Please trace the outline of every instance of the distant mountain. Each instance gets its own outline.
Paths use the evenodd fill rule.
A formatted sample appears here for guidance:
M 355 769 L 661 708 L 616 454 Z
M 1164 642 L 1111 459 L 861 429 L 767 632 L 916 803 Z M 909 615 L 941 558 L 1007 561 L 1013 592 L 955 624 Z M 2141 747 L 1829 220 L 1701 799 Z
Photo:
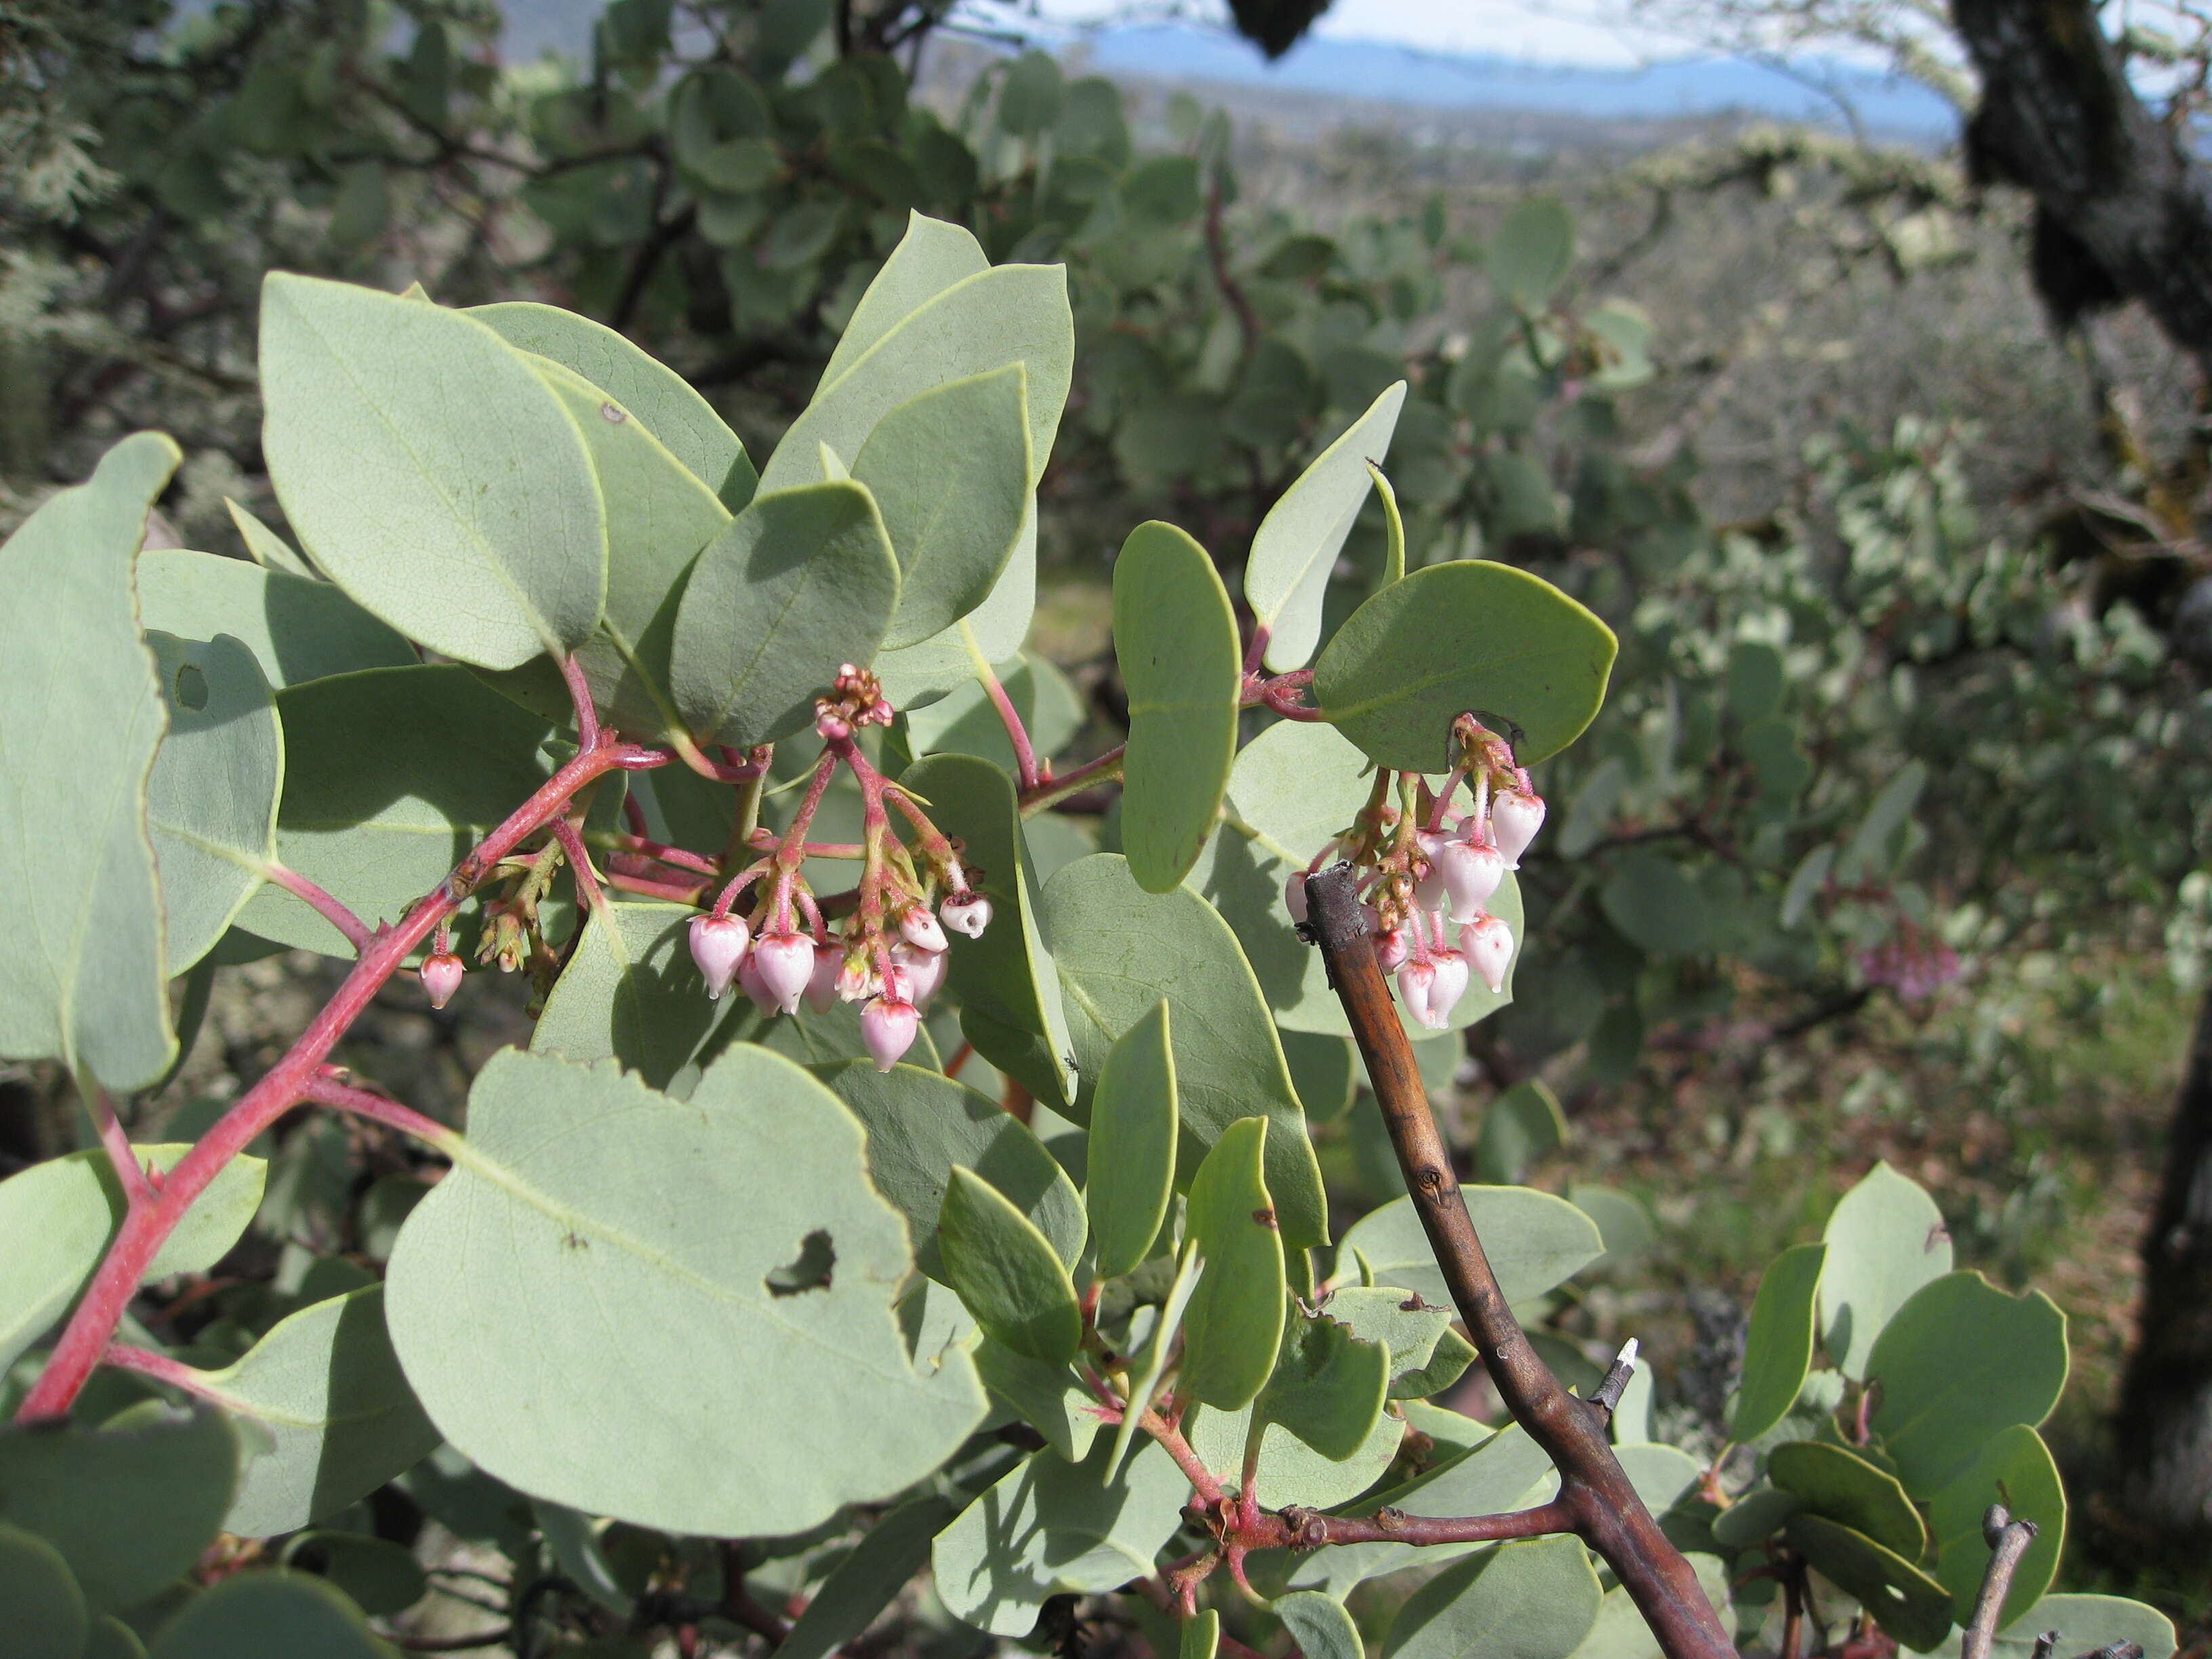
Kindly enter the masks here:
M 1087 64 L 1100 72 L 1243 85 L 1370 100 L 1456 108 L 1518 109 L 1607 122 L 1741 113 L 1828 125 L 1843 125 L 1835 100 L 1817 88 L 1826 86 L 1850 102 L 1869 132 L 1923 143 L 1945 143 L 1958 132 L 1958 115 L 1948 103 L 1919 84 L 1828 59 L 1807 59 L 1793 64 L 1794 75 L 1728 57 L 1684 58 L 1632 70 L 1539 65 L 1495 56 L 1444 54 L 1384 42 L 1310 36 L 1273 65 L 1249 45 L 1229 34 L 1175 24 L 1117 27 L 1085 37 Z

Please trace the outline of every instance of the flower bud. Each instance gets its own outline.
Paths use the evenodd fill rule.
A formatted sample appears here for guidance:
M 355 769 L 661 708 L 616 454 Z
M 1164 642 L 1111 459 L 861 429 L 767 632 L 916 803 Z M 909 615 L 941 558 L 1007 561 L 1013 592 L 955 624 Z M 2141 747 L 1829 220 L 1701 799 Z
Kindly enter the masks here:
M 1294 924 L 1304 926 L 1309 920 L 1309 902 L 1306 889 L 1306 871 L 1295 869 L 1286 880 L 1285 890 L 1286 909 Z
M 817 951 L 804 998 L 808 1006 L 817 1013 L 826 1013 L 838 999 L 840 975 L 844 963 L 843 953 L 834 950 Z
M 992 918 L 992 907 L 988 896 L 971 891 L 956 891 L 945 899 L 939 909 L 944 926 L 970 938 L 981 938 Z
M 878 994 L 884 988 L 866 951 L 863 951 L 843 957 L 835 972 L 836 996 L 845 1002 L 863 1003 Z
M 889 1073 L 914 1043 L 921 1022 L 918 1010 L 910 1002 L 880 997 L 868 1006 L 860 1017 L 861 1036 L 880 1073 Z
M 891 990 L 899 999 L 912 1003 L 919 1010 L 926 1012 L 943 984 L 950 966 L 946 954 L 919 949 L 902 942 L 891 947 L 893 968 Z
M 705 981 L 711 999 L 719 1000 L 728 989 L 748 950 L 750 929 L 744 920 L 732 915 L 695 915 L 689 925 L 690 952 Z
M 1412 958 L 1405 962 L 1397 971 L 1397 981 L 1401 998 L 1407 1011 L 1419 1024 L 1429 1027 L 1432 1023 L 1430 1009 L 1436 971 L 1430 961 Z
M 1435 1030 L 1444 1030 L 1448 1025 L 1449 1014 L 1467 989 L 1469 980 L 1469 963 L 1457 950 L 1444 950 L 1431 956 L 1434 975 L 1430 992 L 1430 1018 L 1422 1023 Z
M 1437 867 L 1449 900 L 1448 913 L 1453 923 L 1464 925 L 1474 921 L 1502 882 L 1506 872 L 1505 859 L 1495 849 L 1454 841 L 1437 854 Z
M 917 903 L 907 906 L 897 914 L 897 924 L 900 933 L 907 944 L 922 951 L 942 952 L 947 949 L 948 941 L 937 917 L 924 906 Z
M 1498 791 L 1491 803 L 1491 828 L 1495 845 L 1506 861 L 1507 869 L 1518 870 L 1520 856 L 1534 840 L 1544 821 L 1547 806 L 1540 797 L 1508 789 Z
M 1385 975 L 1396 971 L 1406 963 L 1409 949 L 1409 945 L 1406 931 L 1400 927 L 1392 927 L 1376 933 L 1373 942 L 1378 967 Z
M 754 946 L 750 958 L 757 963 L 763 986 L 784 1014 L 795 1014 L 800 1000 L 810 981 L 816 957 L 816 948 L 812 939 L 801 933 L 764 935 Z
M 438 951 L 426 958 L 420 969 L 421 981 L 434 1008 L 442 1009 L 459 988 L 465 975 L 465 966 L 459 957 L 449 951 Z
M 779 1001 L 770 991 L 762 974 L 759 952 L 756 950 L 747 953 L 738 969 L 736 982 L 761 1013 L 772 1018 L 781 1011 Z
M 1514 940 L 1510 927 L 1498 918 L 1486 915 L 1461 929 L 1460 947 L 1476 974 L 1494 994 L 1501 992 L 1513 957 Z

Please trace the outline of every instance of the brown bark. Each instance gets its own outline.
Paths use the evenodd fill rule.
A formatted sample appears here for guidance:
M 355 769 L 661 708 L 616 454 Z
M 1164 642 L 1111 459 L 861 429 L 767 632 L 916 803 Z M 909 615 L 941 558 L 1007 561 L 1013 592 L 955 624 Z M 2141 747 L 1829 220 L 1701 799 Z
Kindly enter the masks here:
M 2116 1530 L 2143 1543 L 2197 1554 L 2212 1547 L 2212 991 L 2206 992 L 2173 1117 L 2160 1196 L 2142 1248 L 2145 1281 L 2136 1346 L 2124 1382 L 2117 1423 L 2121 1477 L 2109 1520 Z
M 2105 37 L 2090 0 L 1954 0 L 1954 19 L 1982 81 L 1982 101 L 1969 133 L 1972 155 L 1982 172 L 2026 186 L 2038 200 L 2038 283 L 2063 320 L 2087 298 L 2120 297 L 2141 300 L 2168 336 L 2212 373 L 2212 174 L 2190 154 L 2186 134 L 2171 130 L 2135 93 L 2118 50 Z

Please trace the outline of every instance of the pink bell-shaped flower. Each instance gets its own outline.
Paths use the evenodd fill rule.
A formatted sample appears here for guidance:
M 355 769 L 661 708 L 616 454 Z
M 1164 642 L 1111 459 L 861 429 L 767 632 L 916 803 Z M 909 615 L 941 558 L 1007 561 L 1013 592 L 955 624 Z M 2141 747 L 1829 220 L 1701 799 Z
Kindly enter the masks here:
M 1545 819 L 1547 806 L 1541 797 L 1512 789 L 1500 790 L 1491 802 L 1491 828 L 1495 844 L 1506 861 L 1506 868 L 1518 870 L 1520 857 L 1534 839 Z
M 947 949 L 947 939 L 938 918 L 921 904 L 907 905 L 897 915 L 897 925 L 901 936 L 908 945 L 923 951 L 942 952 Z
M 1397 981 L 1401 998 L 1407 1010 L 1417 1022 L 1425 1026 L 1431 1024 L 1430 1010 L 1436 971 L 1430 960 L 1409 959 L 1397 969 Z
M 1373 941 L 1378 968 L 1387 975 L 1399 970 L 1407 961 L 1409 950 L 1409 942 L 1405 930 L 1400 927 L 1382 930 L 1374 936 Z
M 1449 890 L 1446 884 L 1441 865 L 1436 858 L 1431 857 L 1428 871 L 1416 884 L 1414 900 L 1416 906 L 1424 911 L 1440 912 L 1448 908 L 1450 902 Z
M 1285 882 L 1285 895 L 1286 909 L 1293 923 L 1303 926 L 1309 919 L 1309 902 L 1306 889 L 1306 871 L 1295 869 Z
M 1486 915 L 1461 929 L 1460 947 L 1476 974 L 1494 994 L 1501 992 L 1512 960 L 1515 942 L 1510 927 L 1497 917 Z
M 426 958 L 420 969 L 421 981 L 434 1009 L 442 1009 L 458 990 L 465 975 L 465 966 L 460 958 L 450 951 L 438 951 Z
M 689 926 L 690 951 L 705 981 L 711 999 L 719 1000 L 730 987 L 745 956 L 750 942 L 750 928 L 744 920 L 733 915 L 707 915 L 694 916 Z
M 860 1016 L 861 1036 L 880 1073 L 889 1073 L 914 1043 L 919 1028 L 920 1012 L 911 1002 L 884 996 L 869 1004 Z
M 960 891 L 949 896 L 939 908 L 944 927 L 971 938 L 980 938 L 991 921 L 992 907 L 988 896 L 971 891 Z
M 1504 879 L 1507 867 L 1504 857 L 1493 848 L 1453 841 L 1437 854 L 1437 868 L 1448 898 L 1447 913 L 1455 924 L 1467 925 L 1479 916 Z
M 782 1012 L 794 1015 L 811 979 L 817 952 L 813 939 L 802 933 L 793 932 L 763 936 L 753 947 L 750 958 L 757 964 L 763 983 Z
M 769 989 L 762 974 L 759 953 L 755 951 L 748 952 L 737 971 L 736 983 L 761 1013 L 772 1018 L 781 1012 L 780 1002 Z
M 1448 1027 L 1449 1014 L 1467 989 L 1469 980 L 1469 965 L 1465 957 L 1457 951 L 1447 950 L 1434 953 L 1431 960 L 1434 973 L 1429 996 L 1429 1017 L 1421 1022 L 1431 1029 L 1441 1030 Z
M 947 955 L 917 948 L 902 942 L 891 947 L 893 994 L 926 1013 L 943 984 L 950 967 Z
M 826 1013 L 838 1000 L 840 972 L 844 963 L 843 953 L 836 950 L 821 950 L 817 952 L 804 998 L 808 1006 L 816 1013 Z

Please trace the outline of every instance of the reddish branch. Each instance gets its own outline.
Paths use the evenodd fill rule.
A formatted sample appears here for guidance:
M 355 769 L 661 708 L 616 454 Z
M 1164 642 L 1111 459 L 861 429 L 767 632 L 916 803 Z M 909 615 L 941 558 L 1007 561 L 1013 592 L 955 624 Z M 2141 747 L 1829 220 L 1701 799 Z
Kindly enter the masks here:
M 1556 1508 L 1565 1525 L 1606 1560 L 1644 1617 L 1668 1659 L 1735 1659 L 1733 1644 L 1684 1558 L 1661 1530 L 1613 1455 L 1604 1429 L 1608 1414 L 1566 1392 L 1537 1354 L 1510 1311 L 1468 1215 L 1449 1155 L 1435 1122 L 1414 1057 L 1370 945 L 1352 866 L 1339 864 L 1307 878 L 1311 934 L 1318 943 L 1352 1029 L 1415 1208 L 1453 1298 L 1504 1405 L 1556 1466 L 1561 1480 Z
M 18 1409 L 19 1423 L 64 1415 L 106 1348 L 149 1263 L 191 1206 L 226 1165 L 287 1111 L 330 1084 L 322 1068 L 331 1051 L 384 985 L 484 881 L 502 857 L 561 817 L 580 791 L 611 771 L 650 769 L 667 763 L 667 754 L 605 738 L 594 730 L 594 742 L 566 764 L 460 862 L 445 881 L 414 905 L 400 922 L 376 932 L 340 988 L 287 1054 L 200 1139 L 149 1198 L 133 1204 L 40 1376 Z

